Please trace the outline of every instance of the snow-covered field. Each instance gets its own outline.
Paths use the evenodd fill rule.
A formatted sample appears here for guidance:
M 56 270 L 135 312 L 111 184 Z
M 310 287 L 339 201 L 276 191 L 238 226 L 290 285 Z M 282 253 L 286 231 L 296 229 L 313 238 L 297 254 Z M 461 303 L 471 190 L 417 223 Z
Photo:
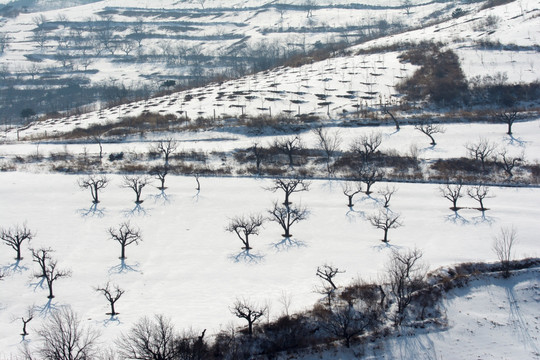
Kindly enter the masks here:
M 492 188 L 494 197 L 485 203 L 490 209 L 483 217 L 478 210 L 462 209 L 456 217 L 440 194 L 436 185 L 400 184 L 390 209 L 401 214 L 404 226 L 389 232 L 389 247 L 380 242 L 382 231 L 373 228 L 364 218 L 381 207 L 376 198 L 358 197 L 353 212 L 349 212 L 339 182 L 314 181 L 311 191 L 294 195 L 291 201 L 308 207 L 311 213 L 309 219 L 292 227 L 293 243 L 283 245 L 279 225 L 267 222 L 261 235 L 252 240 L 253 255 L 261 258 L 251 261 L 234 259 L 241 251 L 241 244 L 235 236 L 224 231 L 230 217 L 255 212 L 265 213 L 282 194 L 265 191 L 271 180 L 203 178 L 201 193 L 196 195 L 194 178 L 173 176 L 168 180 L 167 199 L 159 196 L 159 191 L 149 188 L 143 193 L 145 200 L 140 209 L 134 209 L 132 190 L 119 188 L 121 177 L 112 175 L 112 184 L 103 192 L 98 209 L 102 214 L 86 214 L 91 205 L 89 194 L 78 189 L 77 176 L 17 173 L 0 173 L 2 202 L 0 210 L 3 227 L 25 222 L 37 234 L 30 244 L 33 248 L 52 247 L 60 268 L 72 269 L 72 278 L 57 280 L 52 307 L 71 305 L 86 322 L 101 328 L 108 343 L 142 316 L 157 313 L 168 314 L 180 328 L 208 329 L 212 333 L 232 322 L 239 324 L 228 309 L 236 297 L 245 297 L 261 303 L 269 302 L 272 318 L 283 311 L 278 301 L 283 291 L 292 297 L 292 311 L 306 308 L 320 296 L 313 291 L 318 284 L 315 274 L 316 267 L 328 262 L 347 271 L 338 280 L 341 285 L 357 278 L 374 279 L 381 276 L 391 248 L 421 248 L 430 268 L 466 261 L 496 261 L 491 249 L 492 239 L 501 226 L 514 226 L 520 235 L 515 257 L 538 257 L 537 241 L 540 189 Z M 31 278 L 34 268 L 29 251 L 25 249 L 23 262 L 1 284 L 0 347 L 5 355 L 15 351 L 20 342 L 20 318 L 28 306 L 44 307 L 47 303 L 46 291 L 31 285 L 37 281 Z M 141 228 L 144 242 L 128 247 L 126 264 L 135 270 L 118 273 L 120 248 L 118 244 L 108 238 L 107 228 L 118 226 L 123 220 Z M 107 303 L 93 288 L 109 280 L 120 285 L 127 292 L 117 304 L 119 321 L 108 322 Z M 0 260 L 3 267 L 12 264 L 14 253 L 3 246 Z M 43 314 L 30 323 L 30 342 L 35 338 L 35 332 L 43 318 Z M 462 206 L 476 206 L 463 198 Z

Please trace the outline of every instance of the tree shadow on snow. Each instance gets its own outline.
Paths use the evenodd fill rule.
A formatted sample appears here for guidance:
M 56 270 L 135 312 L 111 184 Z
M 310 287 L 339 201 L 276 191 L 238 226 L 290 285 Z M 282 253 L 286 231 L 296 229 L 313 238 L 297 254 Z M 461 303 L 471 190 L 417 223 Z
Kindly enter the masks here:
M 275 250 L 279 252 L 283 251 L 287 251 L 293 248 L 307 247 L 306 242 L 298 240 L 294 239 L 291 237 L 284 237 L 279 241 L 277 242 L 272 244 L 272 246 Z
M 125 259 L 120 259 L 120 264 L 115 266 L 111 267 L 108 272 L 110 274 L 119 274 L 131 272 L 140 272 L 138 263 L 132 265 L 128 265 L 125 261 Z
M 389 242 L 385 242 L 381 241 L 381 244 L 372 246 L 372 249 L 379 251 L 384 251 L 382 250 L 389 249 L 398 250 L 403 248 L 403 246 L 400 246 L 392 244 Z
M 496 220 L 496 218 L 490 216 L 486 216 L 485 211 L 481 211 L 481 215 L 479 216 L 474 217 L 471 219 L 474 225 L 486 224 L 489 225 L 493 224 Z
M 348 217 L 349 222 L 354 222 L 359 218 L 364 219 L 366 218 L 366 214 L 364 211 L 356 210 L 352 207 L 348 207 L 349 209 L 346 213 L 347 219 Z
M 53 312 L 62 308 L 62 305 L 57 305 L 56 303 L 52 303 L 52 298 L 47 301 L 47 303 L 42 306 L 36 306 L 35 309 L 37 312 L 41 317 L 45 317 L 52 313 Z
M 148 215 L 148 211 L 143 207 L 141 203 L 136 203 L 135 207 L 132 209 L 131 210 L 127 209 L 123 211 L 123 213 L 125 217 L 136 216 L 146 216 Z
M 107 327 L 108 326 L 112 324 L 121 325 L 122 323 L 118 317 L 117 315 L 110 315 L 109 319 L 103 320 L 103 326 Z
M 259 263 L 264 260 L 264 256 L 259 253 L 253 254 L 249 249 L 245 249 L 243 250 L 237 254 L 233 254 L 229 256 L 230 260 L 236 263 L 240 263 L 242 262 L 247 263 L 251 263 L 255 264 Z
M 504 141 L 509 145 L 513 146 L 524 147 L 526 146 L 527 141 L 520 139 L 522 138 L 517 138 L 512 135 L 510 135 L 504 137 Z
M 21 273 L 24 271 L 28 270 L 28 267 L 24 266 L 20 264 L 21 260 L 16 260 L 14 263 L 6 266 L 2 267 L 2 269 L 6 274 L 17 273 Z
M 468 224 L 469 222 L 469 220 L 468 220 L 459 214 L 458 211 L 454 211 L 453 214 L 445 216 L 444 218 L 446 222 L 450 222 L 455 224 L 464 225 Z
M 171 195 L 170 197 L 167 193 L 166 195 L 165 189 L 162 189 L 160 193 L 152 196 L 153 199 L 155 204 L 166 205 L 170 204 L 171 200 Z
M 44 285 L 45 281 L 45 277 L 43 276 L 41 276 L 37 282 L 31 283 L 30 282 L 29 287 L 33 287 L 33 291 L 35 292 L 38 288 L 40 289 L 44 289 L 45 287 Z
M 81 215 L 81 217 L 96 217 L 101 218 L 105 216 L 106 212 L 105 208 L 102 209 L 98 208 L 98 203 L 93 203 L 91 207 L 89 209 L 85 209 L 85 208 L 77 210 L 77 213 Z

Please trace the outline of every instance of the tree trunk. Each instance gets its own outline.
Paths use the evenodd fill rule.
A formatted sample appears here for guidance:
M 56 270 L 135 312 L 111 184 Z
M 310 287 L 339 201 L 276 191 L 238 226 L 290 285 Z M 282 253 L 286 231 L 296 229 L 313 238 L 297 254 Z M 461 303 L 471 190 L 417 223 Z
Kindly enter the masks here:
M 47 280 L 49 291 L 49 293 L 48 298 L 50 299 L 54 298 L 53 289 L 53 281 L 51 280 L 52 281 Z
M 17 252 L 17 256 L 15 260 L 19 261 L 22 260 L 21 253 L 20 245 L 19 247 L 18 245 L 16 250 Z
M 125 255 L 125 245 L 121 245 L 121 255 L 120 259 L 124 259 L 126 258 Z
M 346 195 L 348 196 L 349 204 L 348 202 L 348 207 L 351 207 L 352 209 L 353 205 L 352 201 L 353 199 L 353 195 Z
M 384 237 L 382 241 L 386 243 L 388 243 L 387 235 L 388 231 L 388 229 L 384 229 Z
M 114 302 L 110 302 L 111 307 L 111 311 L 110 315 L 113 316 L 117 315 L 116 311 L 115 313 Z

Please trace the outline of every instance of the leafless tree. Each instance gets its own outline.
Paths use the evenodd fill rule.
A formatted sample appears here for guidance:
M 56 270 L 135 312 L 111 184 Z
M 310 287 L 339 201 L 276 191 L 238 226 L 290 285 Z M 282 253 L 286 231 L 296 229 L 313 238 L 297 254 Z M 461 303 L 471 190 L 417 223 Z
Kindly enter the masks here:
M 460 182 L 456 184 L 454 184 L 446 183 L 446 184 L 439 187 L 439 191 L 441 192 L 442 196 L 452 202 L 452 206 L 450 209 L 454 211 L 460 210 L 457 206 L 457 201 L 463 196 L 462 191 L 463 184 Z
M 233 314 L 237 317 L 246 320 L 248 323 L 248 335 L 251 336 L 253 335 L 253 325 L 262 317 L 267 313 L 267 306 L 263 307 L 253 304 L 247 300 L 243 299 L 237 299 L 233 305 L 230 309 Z
M 503 271 L 503 276 L 507 279 L 510 275 L 510 262 L 513 256 L 513 250 L 514 246 L 517 241 L 517 233 L 514 227 L 509 228 L 501 228 L 498 236 L 494 237 L 493 244 L 493 250 L 497 256 L 501 264 Z
M 489 189 L 487 186 L 483 185 L 476 185 L 478 186 L 473 186 L 468 188 L 467 191 L 468 196 L 475 200 L 479 202 L 480 207 L 479 210 L 482 211 L 488 210 L 484 207 L 483 201 L 485 198 L 489 198 Z
M 402 5 L 405 10 L 407 15 L 409 16 L 411 11 L 412 3 L 412 1 L 410 0 L 403 0 L 402 3 Z
M 136 199 L 134 203 L 139 204 L 143 202 L 140 198 L 144 187 L 149 184 L 151 180 L 148 176 L 144 175 L 139 175 L 127 176 L 127 175 L 123 177 L 122 187 L 129 188 L 133 190 L 136 195 Z
M 341 271 L 336 267 L 335 267 L 331 265 L 325 264 L 321 266 L 318 266 L 317 269 L 316 276 L 327 282 L 331 286 L 333 290 L 337 290 L 337 287 L 333 281 L 333 279 L 336 275 L 340 273 L 344 273 L 346 271 Z
M 155 166 L 157 167 L 153 167 L 150 171 L 149 174 L 153 176 L 160 181 L 160 185 L 161 184 L 158 188 L 160 190 L 164 190 L 166 189 L 165 184 L 165 180 L 169 170 L 168 166 Z
M 324 153 L 328 175 L 333 173 L 332 162 L 338 151 L 342 142 L 342 138 L 338 130 L 331 134 L 330 135 L 329 131 L 321 127 L 313 129 L 314 134 L 316 135 L 318 148 Z
M 204 9 L 204 2 L 205 4 L 206 0 L 197 0 L 197 1 L 201 6 L 202 9 Z
M 412 250 L 402 251 L 393 250 L 391 257 L 386 267 L 386 271 L 388 282 L 390 286 L 391 292 L 395 299 L 397 304 L 396 315 L 393 322 L 396 326 L 401 324 L 405 316 L 405 310 L 412 300 L 414 292 L 423 286 L 426 275 L 426 268 L 420 261 L 423 255 L 421 251 L 416 248 Z
M 508 149 L 504 149 L 499 153 L 499 157 L 500 161 L 498 163 L 499 167 L 501 167 L 505 172 L 508 176 L 509 178 L 513 177 L 513 171 L 516 166 L 521 162 L 523 161 L 523 153 L 519 156 L 512 156 L 508 154 Z
M 69 307 L 63 307 L 51 313 L 51 315 L 37 332 L 42 339 L 36 352 L 39 356 L 39 359 L 50 360 L 85 360 L 97 358 L 99 349 L 98 344 L 100 333 L 96 330 L 82 325 L 80 320 L 76 313 Z
M 369 134 L 365 134 L 359 137 L 354 140 L 351 146 L 351 151 L 358 153 L 361 157 L 365 165 L 370 162 L 373 156 L 382 143 L 382 134 L 379 132 L 372 132 Z
M 399 221 L 400 215 L 387 210 L 381 210 L 376 214 L 368 215 L 368 219 L 373 226 L 384 231 L 384 236 L 382 240 L 383 242 L 388 243 L 388 233 L 389 229 L 397 228 L 403 225 L 402 222 Z
M 21 335 L 23 339 L 29 334 L 27 330 L 27 324 L 31 321 L 33 320 L 35 311 L 33 306 L 31 306 L 27 308 L 27 310 L 26 315 L 21 317 L 22 325 L 22 331 Z
M 261 164 L 264 159 L 266 154 L 264 150 L 264 148 L 260 147 L 258 143 L 253 143 L 253 145 L 250 149 L 255 159 L 256 165 L 257 174 L 260 174 L 260 168 Z
M 397 188 L 394 186 L 391 187 L 387 185 L 384 190 L 379 190 L 378 193 L 379 194 L 384 197 L 384 202 L 383 207 L 385 208 L 389 208 L 391 197 L 397 192 Z
M 470 156 L 476 160 L 481 162 L 482 171 L 486 172 L 486 164 L 489 159 L 496 149 L 497 148 L 496 144 L 490 143 L 488 139 L 481 138 L 475 143 L 467 143 L 465 146 Z
M 500 122 L 507 124 L 507 134 L 511 136 L 512 134 L 512 127 L 514 123 L 518 118 L 518 111 L 515 109 L 502 109 L 494 113 L 494 116 L 497 121 Z
M 269 210 L 270 217 L 270 221 L 275 221 L 283 228 L 284 232 L 283 237 L 288 238 L 292 236 L 290 232 L 290 227 L 295 223 L 307 219 L 309 213 L 307 209 L 303 207 L 285 206 L 281 206 L 275 201 L 273 209 Z
M 229 224 L 226 228 L 226 231 L 235 232 L 244 245 L 243 249 L 247 250 L 251 249 L 249 241 L 249 235 L 258 235 L 260 228 L 263 224 L 265 220 L 262 215 L 256 214 L 258 215 L 253 215 L 246 216 L 236 217 L 230 220 Z
M 121 359 L 145 359 L 174 360 L 179 358 L 176 343 L 178 339 L 178 335 L 171 320 L 162 315 L 155 315 L 153 319 L 149 319 L 148 317 L 144 317 L 134 324 L 128 333 L 121 335 L 119 339 L 115 342 L 118 349 L 118 354 Z
M 434 124 L 431 122 L 425 122 L 427 123 L 422 123 L 414 126 L 416 127 L 413 127 L 429 137 L 431 141 L 430 145 L 435 146 L 436 144 L 435 140 L 433 136 L 435 134 L 440 133 L 444 133 L 445 129 L 442 125 Z
M 8 34 L 4 33 L 0 33 L 0 55 L 4 53 L 5 51 L 9 46 L 11 38 Z
M 130 245 L 134 243 L 137 245 L 142 240 L 142 236 L 140 231 L 138 228 L 134 228 L 129 222 L 124 222 L 117 229 L 110 227 L 112 228 L 107 229 L 111 239 L 116 241 L 120 244 L 121 248 L 121 254 L 120 259 L 125 259 L 125 248 Z
M 151 150 L 163 154 L 165 162 L 165 166 L 167 166 L 168 165 L 170 156 L 177 150 L 179 145 L 176 141 L 171 138 L 165 140 L 161 140 L 152 146 Z
M 24 241 L 30 242 L 35 235 L 28 229 L 26 223 L 21 226 L 17 225 L 12 228 L 0 228 L 0 240 L 10 247 L 16 251 L 16 260 L 18 261 L 22 260 L 21 252 L 21 248 Z
M 378 181 L 382 180 L 383 176 L 383 172 L 378 168 L 374 166 L 362 166 L 359 171 L 357 176 L 359 180 L 366 184 L 366 189 L 365 194 L 370 196 L 371 192 L 371 187 Z
M 339 304 L 332 308 L 326 309 L 318 313 L 319 323 L 324 330 L 331 334 L 344 340 L 346 348 L 349 348 L 351 344 L 351 340 L 355 337 L 363 333 L 373 322 L 373 317 L 370 311 L 359 311 L 348 304 Z
M 49 292 L 48 298 L 50 299 L 54 298 L 53 289 L 53 285 L 55 281 L 61 278 L 67 277 L 71 277 L 71 270 L 59 269 L 57 265 L 57 260 L 53 259 L 50 255 L 51 249 L 45 249 L 43 248 L 38 250 L 32 250 L 33 260 L 35 262 L 40 266 L 40 272 L 34 274 L 34 277 L 41 278 L 45 280 L 47 284 Z
M 279 179 L 274 179 L 274 184 L 266 189 L 267 190 L 274 192 L 278 190 L 283 190 L 285 197 L 283 205 L 288 206 L 292 203 L 289 201 L 290 195 L 297 192 L 308 191 L 311 183 L 303 178 L 296 177 L 294 178 L 283 179 L 277 178 Z
M 115 304 L 121 297 L 125 292 L 125 290 L 121 289 L 118 285 L 114 285 L 114 289 L 109 282 L 107 282 L 106 285 L 96 287 L 95 290 L 102 293 L 108 301 L 111 307 L 111 311 L 106 314 L 112 317 L 119 314 L 115 310 Z
M 300 139 L 297 135 L 293 137 L 283 138 L 275 140 L 273 146 L 278 150 L 288 156 L 289 160 L 289 166 L 294 168 L 294 157 L 302 148 L 302 144 Z
M 36 274 L 35 273 L 35 277 L 41 278 L 45 279 L 46 275 L 45 269 L 47 268 L 47 262 L 50 258 L 50 254 L 54 251 L 50 248 L 41 248 L 39 249 L 31 249 L 33 259 L 34 260 L 32 261 L 37 263 L 41 271 L 40 275 Z
M 361 182 L 346 181 L 342 186 L 343 194 L 347 196 L 348 200 L 348 207 L 351 208 L 354 206 L 353 201 L 354 196 L 359 193 L 362 192 Z
M 400 130 L 400 126 L 399 122 L 393 114 L 393 112 L 389 108 L 388 103 L 386 103 L 382 105 L 382 112 L 385 114 L 389 115 L 393 121 L 395 125 L 396 131 L 398 131 Z
M 90 189 L 94 205 L 95 204 L 99 203 L 99 190 L 106 188 L 109 182 L 109 178 L 104 175 L 96 175 L 92 174 L 78 179 L 78 184 L 81 189 Z

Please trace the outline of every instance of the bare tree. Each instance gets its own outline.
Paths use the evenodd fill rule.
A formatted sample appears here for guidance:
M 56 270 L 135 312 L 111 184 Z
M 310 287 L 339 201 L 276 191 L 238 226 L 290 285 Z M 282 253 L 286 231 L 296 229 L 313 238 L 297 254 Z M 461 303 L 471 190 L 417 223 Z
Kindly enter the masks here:
M 309 213 L 307 209 L 302 207 L 284 206 L 279 205 L 275 201 L 273 209 L 269 210 L 270 217 L 270 221 L 275 221 L 283 228 L 284 232 L 283 237 L 288 238 L 292 236 L 290 232 L 290 227 L 295 223 L 306 219 Z
M 253 143 L 253 146 L 249 149 L 252 152 L 255 159 L 256 167 L 257 174 L 260 174 L 260 168 L 261 164 L 264 159 L 266 154 L 264 150 L 264 148 L 260 147 L 258 143 Z
M 467 143 L 465 146 L 470 156 L 476 160 L 481 162 L 482 171 L 486 172 L 486 164 L 488 160 L 497 148 L 496 144 L 490 143 L 488 139 L 481 138 L 475 143 Z
M 157 167 L 153 167 L 150 171 L 149 174 L 153 176 L 160 181 L 160 185 L 161 184 L 158 188 L 160 190 L 164 190 L 166 189 L 165 184 L 165 180 L 169 170 L 168 166 L 155 166 Z
M 278 150 L 288 156 L 289 160 L 289 166 L 294 168 L 294 157 L 302 148 L 302 144 L 300 139 L 297 135 L 293 137 L 286 138 L 276 139 L 273 146 Z
M 108 301 L 111 307 L 110 313 L 105 313 L 112 317 L 119 314 L 115 310 L 115 304 L 121 297 L 125 292 L 125 290 L 121 289 L 118 285 L 114 285 L 114 288 L 112 288 L 110 282 L 107 282 L 105 286 L 99 286 L 95 288 L 96 291 L 102 293 Z
M 351 151 L 358 153 L 361 157 L 365 165 L 370 162 L 373 156 L 382 143 L 382 134 L 379 132 L 372 132 L 369 134 L 365 134 L 359 137 L 354 140 L 351 146 Z
M 239 318 L 244 319 L 248 322 L 248 335 L 251 336 L 253 335 L 253 325 L 262 317 L 267 313 L 267 307 L 258 306 L 244 299 L 237 299 L 233 305 L 230 309 L 235 316 Z
M 21 226 L 17 225 L 15 227 L 6 229 L 1 227 L 0 232 L 0 240 L 10 247 L 16 251 L 16 260 L 18 261 L 22 260 L 21 251 L 21 247 L 24 241 L 30 242 L 35 235 L 28 229 L 26 223 Z
M 21 336 L 22 336 L 24 340 L 24 337 L 30 334 L 28 332 L 27 329 L 27 324 L 34 319 L 34 308 L 35 307 L 31 306 L 27 308 L 27 310 L 26 315 L 21 317 L 22 325 L 23 325 L 22 330 Z
M 390 286 L 391 292 L 395 299 L 397 304 L 396 315 L 393 322 L 396 326 L 401 324 L 405 317 L 405 311 L 407 307 L 413 299 L 413 293 L 423 286 L 426 275 L 426 271 L 425 267 L 420 261 L 423 255 L 421 251 L 416 248 L 412 250 L 402 251 L 393 250 L 391 257 L 386 267 L 387 278 Z
M 318 315 L 320 321 L 319 323 L 324 330 L 331 334 L 344 340 L 346 348 L 349 348 L 351 344 L 351 340 L 355 337 L 363 333 L 373 322 L 373 317 L 370 311 L 359 311 L 348 304 L 340 304 L 332 308 L 321 311 Z
M 383 176 L 383 172 L 378 168 L 374 166 L 362 166 L 359 171 L 358 175 L 358 179 L 362 181 L 362 182 L 366 184 L 366 189 L 365 194 L 370 196 L 371 192 L 371 187 L 378 181 L 382 180 Z
M 50 253 L 54 251 L 50 248 L 41 248 L 37 250 L 31 249 L 33 259 L 34 260 L 32 261 L 37 263 L 42 273 L 38 274 L 33 275 L 36 277 L 45 279 L 46 275 L 45 269 L 47 268 L 47 262 L 50 258 Z
M 512 134 L 512 127 L 514 123 L 518 118 L 518 111 L 515 109 L 502 109 L 494 113 L 494 116 L 497 121 L 500 122 L 507 124 L 507 134 L 511 136 Z
M 362 187 L 360 182 L 356 182 L 346 181 L 342 186 L 343 194 L 347 196 L 348 200 L 348 207 L 351 208 L 354 206 L 353 201 L 354 196 L 359 193 L 362 192 Z
M 274 192 L 278 190 L 283 190 L 285 197 L 283 205 L 288 206 L 292 203 L 289 200 L 290 195 L 297 192 L 308 191 L 311 183 L 302 178 L 296 177 L 295 178 L 283 179 L 277 178 L 279 179 L 274 179 L 274 183 L 273 186 L 268 187 L 265 189 Z
M 265 220 L 262 215 L 252 215 L 254 214 L 247 216 L 236 217 L 230 220 L 229 224 L 226 228 L 226 231 L 235 232 L 244 245 L 243 249 L 247 250 L 251 249 L 249 241 L 249 235 L 258 235 L 260 227 L 262 226 Z
M 116 241 L 120 244 L 121 248 L 121 254 L 120 259 L 125 259 L 125 248 L 130 245 L 134 243 L 137 245 L 142 240 L 142 236 L 140 230 L 131 226 L 130 222 L 123 222 L 117 229 L 110 227 L 112 228 L 107 229 L 111 239 Z
M 441 192 L 442 196 L 452 202 L 452 206 L 450 209 L 454 211 L 460 210 L 458 206 L 457 208 L 457 201 L 463 196 L 462 191 L 463 184 L 460 182 L 456 184 L 454 184 L 446 183 L 446 184 L 439 187 L 439 191 Z
M 382 240 L 383 242 L 388 243 L 388 233 L 389 229 L 397 228 L 403 225 L 402 222 L 399 221 L 400 215 L 394 213 L 387 210 L 385 211 L 382 210 L 375 214 L 368 216 L 368 219 L 373 226 L 384 231 L 384 236 Z
M 387 185 L 384 190 L 379 190 L 378 193 L 379 194 L 384 197 L 384 202 L 383 207 L 385 208 L 389 208 L 391 198 L 397 191 L 396 187 L 394 186 L 391 187 Z
M 0 33 L 0 55 L 4 53 L 6 49 L 8 49 L 11 39 L 11 38 L 8 34 L 4 33 Z
M 115 342 L 117 346 L 120 358 L 125 359 L 145 359 L 174 360 L 179 358 L 176 343 L 178 339 L 178 335 L 171 320 L 162 315 L 155 315 L 153 319 L 149 319 L 148 317 L 144 317 L 134 324 L 128 333 L 121 335 L 119 339 Z
M 156 152 L 163 154 L 165 162 L 165 166 L 167 166 L 168 165 L 170 156 L 177 150 L 179 145 L 176 141 L 171 138 L 165 140 L 161 140 L 152 147 L 151 149 Z
M 445 132 L 445 128 L 441 125 L 434 124 L 431 122 L 425 122 L 427 123 L 422 123 L 414 126 L 416 127 L 413 127 L 429 137 L 431 141 L 430 145 L 435 146 L 436 144 L 435 140 L 433 136 L 435 134 L 439 133 L 443 133 Z
M 332 162 L 338 151 L 342 142 L 342 138 L 338 130 L 331 134 L 330 135 L 329 131 L 321 127 L 317 127 L 313 131 L 317 138 L 317 145 L 320 150 L 324 153 L 328 175 L 333 173 Z
M 71 271 L 63 269 L 58 269 L 57 264 L 57 260 L 50 257 L 50 253 L 53 250 L 43 248 L 38 250 L 32 250 L 32 254 L 34 258 L 33 261 L 37 262 L 40 267 L 40 272 L 35 274 L 34 273 L 34 277 L 41 278 L 45 280 L 47 284 L 49 292 L 48 298 L 50 299 L 54 298 L 53 289 L 53 285 L 55 281 L 61 278 L 67 277 L 71 277 Z
M 98 346 L 99 332 L 92 328 L 83 326 L 77 314 L 69 307 L 63 307 L 58 310 L 54 311 L 38 332 L 42 340 L 36 352 L 43 360 L 85 360 L 97 358 L 99 348 Z
M 336 275 L 340 273 L 344 273 L 346 271 L 341 271 L 336 267 L 335 267 L 331 265 L 325 264 L 321 266 L 318 266 L 317 269 L 316 276 L 327 282 L 331 286 L 333 290 L 337 290 L 337 287 L 333 281 L 333 279 Z
M 395 116 L 394 116 L 392 111 L 389 108 L 388 103 L 386 103 L 382 105 L 382 112 L 385 114 L 389 115 L 393 121 L 395 125 L 396 131 L 398 131 L 400 130 L 400 126 L 399 122 Z
M 476 185 L 478 186 L 473 186 L 468 188 L 467 191 L 468 196 L 475 200 L 479 202 L 480 207 L 479 210 L 484 211 L 488 209 L 484 207 L 483 201 L 485 198 L 489 198 L 489 188 L 484 185 Z
M 141 175 L 127 176 L 127 175 L 123 177 L 122 187 L 129 188 L 133 190 L 136 195 L 136 199 L 134 203 L 139 204 L 144 201 L 140 199 L 142 192 L 143 188 L 150 183 L 150 178 L 145 175 Z
M 501 167 L 505 172 L 508 176 L 509 178 L 513 177 L 513 171 L 516 166 L 521 162 L 523 161 L 523 154 L 517 157 L 508 155 L 508 151 L 507 149 L 503 149 L 499 154 L 500 161 L 498 163 L 499 167 Z
M 514 227 L 509 228 L 501 228 L 498 236 L 494 237 L 493 244 L 493 250 L 497 256 L 501 264 L 503 271 L 503 276 L 507 279 L 510 275 L 510 261 L 512 260 L 513 252 L 513 248 L 517 240 L 517 233 Z
M 78 179 L 78 184 L 81 189 L 90 189 L 92 198 L 92 202 L 95 204 L 99 203 L 99 190 L 106 188 L 109 182 L 109 178 L 104 175 L 95 175 L 87 175 L 86 177 Z
M 409 16 L 411 11 L 412 5 L 412 1 L 410 0 L 402 0 L 402 5 L 405 10 L 407 15 Z

